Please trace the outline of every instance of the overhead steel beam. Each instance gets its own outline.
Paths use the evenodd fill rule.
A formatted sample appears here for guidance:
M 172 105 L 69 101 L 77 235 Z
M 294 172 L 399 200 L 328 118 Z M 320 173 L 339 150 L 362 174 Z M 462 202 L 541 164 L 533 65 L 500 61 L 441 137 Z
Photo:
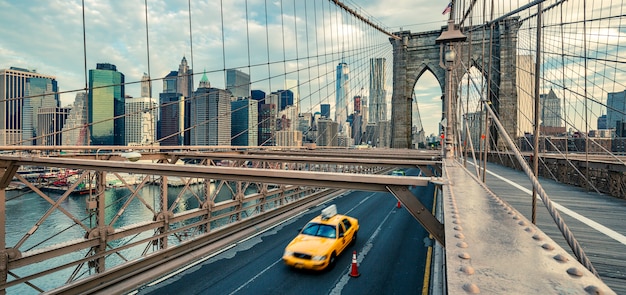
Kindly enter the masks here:
M 441 161 L 428 160 L 406 159 L 373 158 L 370 154 L 366 157 L 357 157 L 359 158 L 340 156 L 324 156 L 298 155 L 294 156 L 290 155 L 281 155 L 275 154 L 271 155 L 257 154 L 234 154 L 230 153 L 204 152 L 189 152 L 187 153 L 173 153 L 181 158 L 205 158 L 231 160 L 271 161 L 290 162 L 326 163 L 355 165 L 372 165 L 407 166 L 430 165 L 441 164 Z
M 77 169 L 104 171 L 129 172 L 139 174 L 145 174 L 190 177 L 268 183 L 297 185 L 346 189 L 354 189 L 370 191 L 388 191 L 387 185 L 410 186 L 427 186 L 431 181 L 440 182 L 442 178 L 428 177 L 397 177 L 385 175 L 374 175 L 343 173 L 317 172 L 290 170 L 278 170 L 247 168 L 189 165 L 176 165 L 114 161 L 105 161 L 59 158 L 12 156 L 0 156 L 0 161 L 14 161 L 15 165 L 50 166 Z
M 392 193 L 407 209 L 413 217 L 417 219 L 432 236 L 445 248 L 445 232 L 444 225 L 435 218 L 418 199 L 417 197 L 412 194 L 406 186 L 388 185 L 388 191 Z

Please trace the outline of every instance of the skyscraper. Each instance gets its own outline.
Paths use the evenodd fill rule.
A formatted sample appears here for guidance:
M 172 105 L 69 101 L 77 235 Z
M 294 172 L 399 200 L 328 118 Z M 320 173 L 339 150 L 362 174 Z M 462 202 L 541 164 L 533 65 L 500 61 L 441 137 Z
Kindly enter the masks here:
M 157 135 L 157 141 L 162 145 L 172 146 L 184 144 L 189 146 L 190 142 L 191 118 L 190 112 L 193 93 L 193 71 L 189 66 L 185 56 L 179 65 L 178 71 L 171 71 L 163 80 L 163 90 L 159 95 L 159 105 Z
M 606 114 L 604 114 L 599 117 L 598 116 L 597 123 L 597 128 L 598 130 L 607 129 L 607 118 Z
M 23 139 L 23 110 L 25 102 L 27 78 L 41 78 L 46 80 L 44 88 L 36 88 L 34 84 L 40 84 L 43 80 L 36 83 L 32 79 L 32 95 L 50 94 L 58 101 L 57 86 L 56 78 L 52 76 L 40 74 L 35 71 L 14 67 L 13 68 L 0 70 L 0 145 L 11 145 L 20 144 Z M 37 126 L 32 124 L 32 120 L 37 120 L 31 118 L 30 132 Z M 36 115 L 36 110 L 32 109 L 31 114 Z M 49 95 L 42 96 L 48 99 Z M 28 139 L 33 137 L 27 135 Z
M 246 98 L 250 97 L 250 75 L 239 70 L 233 69 L 228 69 L 226 72 L 226 90 L 230 91 L 233 97 L 238 98 Z
M 177 91 L 175 92 L 182 94 L 183 103 L 181 106 L 182 109 L 181 112 L 183 124 L 180 126 L 184 126 L 183 137 L 182 144 L 186 145 L 190 145 L 190 135 L 191 119 L 190 115 L 192 100 L 194 83 L 193 82 L 193 70 L 189 68 L 188 63 L 184 55 L 181 61 L 177 74 Z
M 153 144 L 155 140 L 155 122 L 157 109 L 155 103 L 148 97 L 141 97 L 137 98 L 127 98 L 125 102 L 126 104 L 125 129 L 125 145 L 146 145 Z
M 125 113 L 125 98 L 124 75 L 118 71 L 115 65 L 107 63 L 98 63 L 95 69 L 89 71 L 88 117 L 90 136 L 92 145 L 125 145 L 125 119 L 123 116 Z
M 541 126 L 548 127 L 562 127 L 561 107 L 560 100 L 556 95 L 552 89 L 550 89 L 549 94 L 540 94 L 541 114 Z
M 372 58 L 370 61 L 370 79 L 368 108 L 369 110 L 368 123 L 373 123 L 375 124 L 381 121 L 387 120 L 386 86 L 385 87 L 386 79 L 385 69 L 386 59 L 384 58 Z
M 218 145 L 227 146 L 231 145 L 231 115 L 230 92 L 222 89 L 211 88 L 207 78 L 205 74 L 200 82 L 201 87 L 196 90 L 193 95 L 194 99 L 191 103 L 191 111 L 190 109 L 191 118 L 190 122 L 193 127 L 190 131 L 190 145 Z
M 25 96 L 22 112 L 22 135 L 22 145 L 30 145 L 42 142 L 34 138 L 47 135 L 43 130 L 39 128 L 38 121 L 38 113 L 40 108 L 53 108 L 57 107 L 59 103 L 58 96 L 58 89 L 56 80 L 52 80 L 47 78 L 42 78 L 32 77 L 26 79 Z
M 337 133 L 338 135 L 338 124 L 330 119 L 319 119 L 317 123 L 318 135 L 317 133 L 316 144 L 319 146 L 337 146 L 338 144 Z
M 58 107 L 42 107 L 37 110 L 38 124 L 37 129 L 40 134 L 36 140 L 37 145 L 42 146 L 48 146 L 61 145 L 63 136 L 61 131 L 71 110 L 70 108 L 64 107 Z
M 626 123 L 626 116 L 622 114 L 626 112 L 626 90 L 624 91 L 608 93 L 607 104 L 606 125 L 607 129 L 621 130 L 621 124 Z M 618 136 L 622 136 L 619 133 Z
M 172 93 L 160 93 L 159 98 L 159 118 L 157 132 L 157 140 L 161 146 L 177 146 L 182 144 L 182 129 L 184 126 L 184 102 L 182 94 L 174 92 Z M 164 86 L 166 81 L 164 79 Z
M 278 105 L 277 107 L 279 111 L 283 111 L 284 110 L 289 106 L 293 106 L 294 104 L 294 93 L 290 90 L 279 90 L 275 92 L 272 92 L 272 95 L 276 95 L 278 98 Z
M 293 101 L 292 105 L 296 106 L 296 111 L 299 115 L 300 111 L 300 100 L 299 85 L 299 81 L 294 79 L 286 79 L 285 82 L 285 88 L 286 90 L 290 90 L 293 94 Z
M 361 113 L 361 96 L 354 96 L 354 102 L 353 100 L 354 106 L 354 113 Z
M 330 119 L 330 104 L 321 104 L 320 106 L 320 110 L 321 116 L 327 118 L 325 119 Z
M 259 124 L 258 133 L 259 141 L 258 146 L 275 146 L 275 141 L 276 125 L 277 109 L 276 104 L 267 103 L 261 105 L 261 111 L 259 114 Z
M 85 92 L 77 93 L 73 104 L 62 130 L 62 144 L 70 146 L 75 145 L 87 145 L 87 115 L 86 104 L 87 96 Z
M 150 78 L 147 73 L 144 73 L 141 80 L 141 97 L 152 97 L 152 90 Z
M 181 93 L 185 98 L 189 98 L 193 91 L 193 70 L 189 68 L 187 61 L 185 57 L 183 57 L 179 66 L 177 73 L 177 80 L 176 78 L 177 83 L 176 92 Z
M 231 145 L 236 146 L 256 146 L 258 143 L 258 101 L 247 98 L 234 101 L 231 102 Z
M 347 119 L 349 112 L 349 99 L 348 101 L 349 93 L 349 68 L 347 63 L 342 62 L 337 65 L 336 78 L 336 90 L 335 113 L 335 120 L 339 125 L 338 132 L 344 132 L 344 125 Z

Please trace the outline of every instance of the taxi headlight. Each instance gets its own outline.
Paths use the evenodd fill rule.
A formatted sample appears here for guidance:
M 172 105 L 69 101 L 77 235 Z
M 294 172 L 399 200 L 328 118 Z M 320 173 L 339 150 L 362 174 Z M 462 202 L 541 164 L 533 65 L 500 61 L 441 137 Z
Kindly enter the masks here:
M 315 261 L 322 261 L 326 259 L 326 256 L 324 255 L 319 255 L 315 256 L 312 256 L 312 260 Z
M 285 249 L 283 257 L 284 256 L 292 256 L 294 252 L 292 251 L 286 250 Z

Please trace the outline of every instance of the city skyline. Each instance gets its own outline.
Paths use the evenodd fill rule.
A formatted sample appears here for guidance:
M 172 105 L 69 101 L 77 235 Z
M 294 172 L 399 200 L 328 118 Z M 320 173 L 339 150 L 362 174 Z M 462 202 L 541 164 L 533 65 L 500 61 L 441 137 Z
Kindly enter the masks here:
M 194 80 L 198 82 L 205 67 L 214 87 L 225 89 L 224 72 L 211 70 L 222 67 L 237 69 L 237 64 L 246 64 L 242 60 L 247 54 L 246 45 L 227 49 L 227 62 L 222 61 L 221 46 L 211 45 L 200 36 L 205 30 L 220 35 L 221 25 L 219 21 L 207 23 L 201 20 L 220 20 L 220 10 L 227 14 L 226 33 L 231 39 L 229 43 L 246 43 L 235 38 L 246 38 L 244 34 L 233 32 L 246 20 L 246 11 L 241 9 L 243 1 L 227 1 L 221 9 L 218 3 L 191 2 L 194 55 L 192 61 L 189 33 L 189 19 L 187 3 L 178 3 L 159 1 L 148 1 L 150 52 L 150 76 L 153 81 L 152 96 L 156 99 L 164 77 L 179 64 L 181 58 L 186 57 L 195 74 Z M 85 87 L 84 60 L 82 29 L 82 10 L 80 1 L 70 1 L 59 3 L 42 2 L 38 6 L 20 2 L 0 1 L 0 5 L 6 16 L 0 23 L 21 23 L 20 32 L 4 30 L 0 33 L 2 39 L 12 41 L 0 43 L 0 68 L 21 67 L 56 76 L 62 92 L 74 90 L 79 91 Z M 122 3 L 111 1 L 99 1 L 97 7 L 93 2 L 85 1 L 86 60 L 87 70 L 95 68 L 95 63 L 109 63 L 117 65 L 119 71 L 125 74 L 127 83 L 126 94 L 135 97 L 140 96 L 141 91 L 139 82 L 144 73 L 148 73 L 144 8 L 143 3 Z M 437 29 L 444 25 L 446 17 L 438 14 L 447 3 L 433 3 L 429 1 L 396 1 L 393 8 L 381 0 L 368 0 L 347 4 L 385 25 L 389 31 L 408 30 L 419 31 Z M 264 29 L 255 26 L 265 26 L 265 15 L 251 12 L 265 10 L 250 2 L 249 13 L 253 30 L 250 43 L 266 46 Z M 269 29 L 272 33 L 270 42 L 279 44 L 281 36 L 281 7 L 271 2 L 268 12 Z M 258 89 L 270 93 L 284 87 L 283 81 L 267 85 L 253 84 L 250 89 Z M 417 7 L 435 12 L 416 24 L 412 13 Z M 427 109 L 427 104 L 441 96 L 437 85 L 433 94 L 419 93 Z M 76 93 L 61 93 L 61 107 L 73 104 Z M 307 112 L 312 102 L 304 96 L 300 112 Z M 252 63 L 266 59 L 266 54 L 252 55 Z M 252 79 L 262 79 L 267 73 L 262 76 L 249 72 Z M 304 19 L 299 19 L 298 26 L 304 27 Z M 327 100 L 316 102 L 317 105 L 332 102 Z M 44 19 L 37 18 L 38 14 L 47 14 Z M 287 42 L 288 47 L 295 48 L 296 44 Z M 380 34 L 382 42 L 386 42 L 386 36 Z M 285 12 L 290 4 L 285 3 Z M 199 86 L 195 81 L 194 89 Z M 47 28 L 56 28 L 50 32 Z M 292 80 L 297 77 L 285 77 Z

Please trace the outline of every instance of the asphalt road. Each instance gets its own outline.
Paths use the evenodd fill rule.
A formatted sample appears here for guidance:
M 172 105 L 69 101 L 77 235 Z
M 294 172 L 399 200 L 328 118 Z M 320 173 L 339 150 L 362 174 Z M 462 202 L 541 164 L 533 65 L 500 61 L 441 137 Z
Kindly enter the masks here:
M 228 249 L 194 266 L 157 283 L 150 284 L 139 289 L 137 294 L 354 294 L 421 294 L 424 278 L 427 247 L 423 244 L 428 232 L 403 208 L 397 208 L 397 200 L 390 193 L 358 192 L 351 192 L 337 198 L 321 206 L 312 208 L 300 215 L 258 235 L 233 245 Z M 284 265 L 281 258 L 285 247 L 295 236 L 298 230 L 311 219 L 320 213 L 323 208 L 331 204 L 336 204 L 339 213 L 359 218 L 360 228 L 356 244 L 348 248 L 338 257 L 336 266 L 330 270 L 319 272 L 296 270 Z M 417 187 L 411 191 L 430 209 L 432 205 L 434 188 Z M 357 251 L 359 277 L 355 278 L 349 276 L 353 251 Z

